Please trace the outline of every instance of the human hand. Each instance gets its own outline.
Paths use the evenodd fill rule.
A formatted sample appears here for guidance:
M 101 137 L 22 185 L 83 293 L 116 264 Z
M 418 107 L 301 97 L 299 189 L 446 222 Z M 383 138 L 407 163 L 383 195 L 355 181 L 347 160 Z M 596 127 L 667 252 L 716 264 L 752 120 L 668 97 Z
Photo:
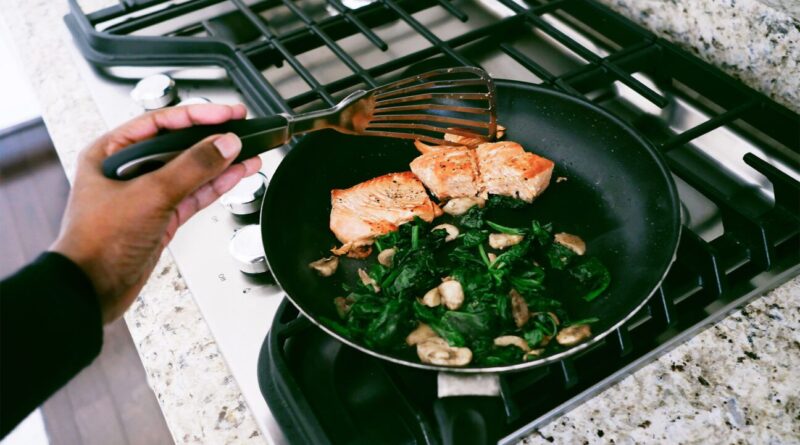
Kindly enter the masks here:
M 101 168 L 103 159 L 131 144 L 155 136 L 161 128 L 173 130 L 202 124 L 219 124 L 232 119 L 243 119 L 247 112 L 243 105 L 230 106 L 211 104 L 202 104 L 159 110 L 145 114 L 128 122 L 104 135 L 81 153 L 60 232 L 51 249 L 68 257 L 84 270 L 94 285 L 102 310 L 104 324 L 122 315 L 138 294 L 155 266 L 164 248 L 173 237 L 177 229 L 193 215 L 210 204 L 242 179 L 257 172 L 261 166 L 261 159 L 256 157 L 231 165 L 241 149 L 241 140 L 232 133 L 211 136 L 196 144 L 159 169 L 127 181 L 115 181 L 103 176 Z

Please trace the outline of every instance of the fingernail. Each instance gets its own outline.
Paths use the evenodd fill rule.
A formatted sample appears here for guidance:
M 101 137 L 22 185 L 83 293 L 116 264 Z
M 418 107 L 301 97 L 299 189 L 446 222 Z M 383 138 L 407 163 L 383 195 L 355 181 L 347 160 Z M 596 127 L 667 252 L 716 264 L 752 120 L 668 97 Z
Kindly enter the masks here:
M 234 133 L 226 133 L 215 140 L 214 145 L 225 159 L 233 158 L 241 151 L 241 141 Z

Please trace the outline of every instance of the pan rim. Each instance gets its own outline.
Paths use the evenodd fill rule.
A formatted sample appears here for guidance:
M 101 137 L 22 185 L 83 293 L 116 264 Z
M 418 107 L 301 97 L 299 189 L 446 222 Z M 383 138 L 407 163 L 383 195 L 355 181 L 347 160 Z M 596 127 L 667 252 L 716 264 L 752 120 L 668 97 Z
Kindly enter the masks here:
M 663 267 L 663 273 L 644 298 L 625 316 L 601 333 L 593 336 L 587 341 L 555 354 L 529 361 L 508 365 L 489 367 L 451 367 L 414 362 L 384 354 L 357 343 L 337 333 L 312 316 L 284 290 L 279 278 L 275 275 L 270 264 L 269 248 L 265 236 L 270 218 L 265 215 L 267 206 L 274 194 L 271 181 L 265 194 L 260 213 L 260 220 L 262 239 L 267 264 L 273 277 L 285 296 L 298 310 L 306 318 L 329 335 L 341 342 L 373 357 L 409 367 L 432 371 L 463 374 L 496 374 L 521 371 L 535 368 L 557 362 L 588 348 L 599 342 L 621 327 L 645 306 L 660 287 L 675 262 L 682 232 L 682 226 L 680 214 L 681 208 L 676 185 L 663 154 L 654 147 L 651 143 L 625 122 L 608 111 L 583 98 L 548 88 L 520 81 L 505 79 L 494 79 L 498 89 L 507 87 L 533 91 L 558 97 L 575 103 L 603 116 L 632 136 L 652 158 L 665 179 L 672 211 L 671 219 L 674 227 L 670 235 L 673 246 L 670 258 Z M 278 167 L 277 173 L 284 161 Z

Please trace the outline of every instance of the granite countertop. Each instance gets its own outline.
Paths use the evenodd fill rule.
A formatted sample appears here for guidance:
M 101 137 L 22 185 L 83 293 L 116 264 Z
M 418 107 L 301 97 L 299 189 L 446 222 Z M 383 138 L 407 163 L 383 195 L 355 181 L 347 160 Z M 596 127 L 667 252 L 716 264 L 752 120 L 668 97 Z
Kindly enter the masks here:
M 800 443 L 800 319 L 800 278 L 796 278 L 767 294 L 525 439 L 525 443 L 564 443 L 709 442 Z M 168 253 L 164 254 L 146 288 L 124 316 L 176 444 L 266 443 L 191 294 Z M 800 112 L 800 23 L 789 14 L 797 13 L 797 3 L 775 0 L 600 0 L 661 36 L 686 48 L 794 110 Z M 73 175 L 76 155 L 87 143 L 107 130 L 73 60 L 62 48 L 72 44 L 61 19 L 67 10 L 66 2 L 2 0 L 0 16 L 8 28 L 29 79 L 39 96 L 40 108 L 68 177 Z M 113 0 L 85 0 L 80 2 L 87 12 L 109 4 Z

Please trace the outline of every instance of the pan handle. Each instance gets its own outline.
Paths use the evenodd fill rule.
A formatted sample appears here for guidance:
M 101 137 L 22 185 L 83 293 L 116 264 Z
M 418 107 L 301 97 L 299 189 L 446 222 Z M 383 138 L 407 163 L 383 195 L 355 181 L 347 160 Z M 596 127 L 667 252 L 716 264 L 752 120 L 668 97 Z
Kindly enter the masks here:
M 434 412 L 440 432 L 443 445 L 476 445 L 495 444 L 502 437 L 506 420 L 504 406 L 501 398 L 494 396 L 458 396 L 437 399 L 434 404 Z
M 104 175 L 111 179 L 126 180 L 136 177 L 160 167 L 196 143 L 211 135 L 231 132 L 241 137 L 242 149 L 234 162 L 240 162 L 288 142 L 290 137 L 287 118 L 280 115 L 269 116 L 269 117 L 232 121 L 216 125 L 200 125 L 174 131 L 165 132 L 154 137 L 131 145 L 105 159 L 102 168 Z
M 495 374 L 480 374 L 470 375 L 441 372 L 437 375 L 438 398 L 434 404 L 434 412 L 444 445 L 479 444 L 496 443 L 503 434 L 506 424 L 506 412 L 501 395 L 502 391 L 499 376 Z

